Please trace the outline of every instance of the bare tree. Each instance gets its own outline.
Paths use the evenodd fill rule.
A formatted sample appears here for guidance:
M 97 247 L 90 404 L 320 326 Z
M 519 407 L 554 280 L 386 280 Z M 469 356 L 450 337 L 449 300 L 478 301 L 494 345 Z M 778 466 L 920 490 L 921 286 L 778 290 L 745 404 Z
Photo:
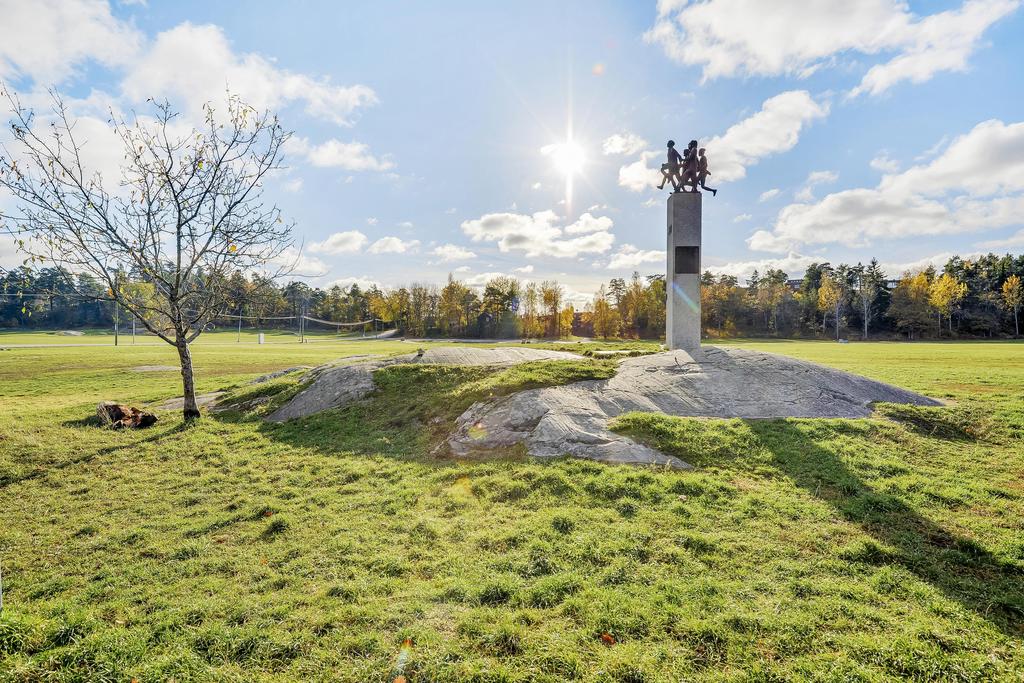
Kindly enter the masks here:
M 870 324 L 874 316 L 874 310 L 875 304 L 884 286 L 884 276 L 876 259 L 872 259 L 868 266 L 858 265 L 852 271 L 858 280 L 858 297 L 861 309 L 863 329 L 862 337 L 865 341 L 868 337 Z
M 168 103 L 152 102 L 153 116 L 111 117 L 108 124 L 125 151 L 119 181 L 112 183 L 82 161 L 86 141 L 76 135 L 76 122 L 58 93 L 51 92 L 53 107 L 44 120 L 25 107 L 14 93 L 0 89 L 10 106 L 13 149 L 0 146 L 0 185 L 16 198 L 16 213 L 0 213 L 2 228 L 13 234 L 30 262 L 47 263 L 77 274 L 90 273 L 106 287 L 107 297 L 138 318 L 148 330 L 176 348 L 180 360 L 186 421 L 198 418 L 190 344 L 226 305 L 230 273 L 265 268 L 291 247 L 292 225 L 283 222 L 279 208 L 263 203 L 263 184 L 269 174 L 281 167 L 281 147 L 290 135 L 270 113 L 258 112 L 230 95 L 222 113 L 209 104 L 203 107 L 203 123 L 193 126 L 186 124 Z

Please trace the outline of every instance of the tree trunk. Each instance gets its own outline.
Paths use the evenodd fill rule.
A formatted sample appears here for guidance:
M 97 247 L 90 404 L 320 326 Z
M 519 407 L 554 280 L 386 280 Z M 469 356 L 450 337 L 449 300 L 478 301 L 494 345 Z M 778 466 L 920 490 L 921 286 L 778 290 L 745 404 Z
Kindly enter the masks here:
M 179 336 L 176 340 L 176 346 L 179 355 L 183 385 L 183 417 L 186 422 L 200 418 L 200 414 L 196 400 L 192 362 L 189 346 L 184 338 Z

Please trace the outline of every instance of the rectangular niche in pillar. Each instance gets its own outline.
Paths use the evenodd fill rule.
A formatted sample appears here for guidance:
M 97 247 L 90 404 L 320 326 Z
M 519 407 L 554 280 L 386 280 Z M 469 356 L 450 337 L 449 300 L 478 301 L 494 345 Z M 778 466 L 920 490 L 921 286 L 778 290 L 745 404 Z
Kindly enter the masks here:
M 674 263 L 674 274 L 699 274 L 700 264 L 700 248 L 697 246 L 675 246 Z

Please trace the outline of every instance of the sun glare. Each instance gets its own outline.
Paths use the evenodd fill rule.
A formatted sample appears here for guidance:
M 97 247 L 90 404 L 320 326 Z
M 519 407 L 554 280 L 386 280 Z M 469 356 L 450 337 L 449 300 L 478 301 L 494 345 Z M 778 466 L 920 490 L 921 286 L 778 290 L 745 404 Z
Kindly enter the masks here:
M 580 174 L 586 162 L 585 154 L 582 148 L 577 143 L 570 141 L 549 146 L 550 150 L 550 154 L 557 169 L 567 176 L 577 175 Z

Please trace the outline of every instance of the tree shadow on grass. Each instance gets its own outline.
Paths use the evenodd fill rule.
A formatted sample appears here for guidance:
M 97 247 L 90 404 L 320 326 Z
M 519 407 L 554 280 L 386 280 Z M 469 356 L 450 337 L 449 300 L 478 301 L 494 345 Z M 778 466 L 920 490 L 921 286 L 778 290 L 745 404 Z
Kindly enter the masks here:
M 148 434 L 145 438 L 124 443 L 119 443 L 94 450 L 88 450 L 74 457 L 63 460 L 38 464 L 23 474 L 11 476 L 0 476 L 0 490 L 19 483 L 41 478 L 53 473 L 81 464 L 90 462 L 98 458 L 120 450 L 136 449 L 144 444 L 157 442 L 176 435 L 190 428 L 188 423 L 179 423 L 166 427 L 151 427 L 144 429 Z M 106 429 L 96 417 L 94 422 L 89 422 L 90 418 L 69 420 L 60 423 L 64 427 Z M 111 430 L 111 434 L 117 433 Z
M 1020 566 L 997 557 L 973 540 L 955 535 L 921 514 L 896 496 L 873 490 L 833 452 L 820 446 L 795 423 L 782 420 L 747 421 L 751 430 L 772 454 L 778 468 L 795 483 L 831 505 L 843 518 L 859 525 L 864 531 L 889 548 L 868 547 L 848 560 L 874 564 L 898 564 L 960 604 L 980 615 L 1008 635 L 1019 637 L 1024 634 L 1024 572 Z

